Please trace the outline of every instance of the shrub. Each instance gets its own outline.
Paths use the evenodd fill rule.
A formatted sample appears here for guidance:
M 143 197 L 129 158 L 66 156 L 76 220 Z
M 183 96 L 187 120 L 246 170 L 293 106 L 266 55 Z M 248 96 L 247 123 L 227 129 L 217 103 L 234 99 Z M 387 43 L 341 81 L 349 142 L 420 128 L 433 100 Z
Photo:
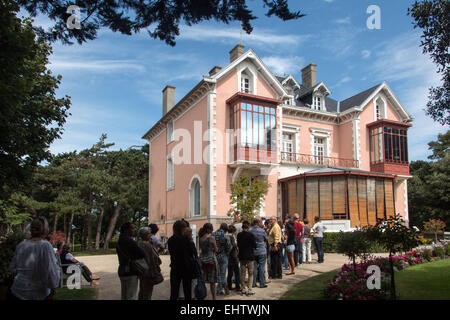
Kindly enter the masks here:
M 339 238 L 339 232 L 326 232 L 324 233 L 323 244 L 323 249 L 325 253 L 336 253 L 337 251 L 337 242 Z M 312 245 L 315 249 L 314 243 Z
M 434 248 L 433 252 L 433 256 L 436 257 L 441 257 L 445 255 L 445 248 L 441 246 L 438 246 Z
M 345 255 L 352 261 L 355 266 L 356 260 L 358 258 L 365 260 L 369 257 L 371 247 L 371 243 L 368 241 L 364 231 L 356 230 L 352 232 L 340 232 L 336 244 L 337 252 Z
M 323 249 L 325 253 L 337 253 L 337 244 L 339 237 L 339 232 L 326 232 L 324 233 L 323 244 Z M 382 246 L 374 241 L 371 241 L 370 249 L 369 252 L 378 253 L 382 253 L 386 252 L 386 249 Z M 313 242 L 312 244 L 312 253 L 316 253 L 315 250 L 315 246 Z
M 7 238 L 0 245 L 0 285 L 8 286 L 10 284 L 9 281 L 11 281 L 11 274 L 9 271 L 9 266 L 12 259 L 14 255 L 15 249 L 18 244 L 25 239 L 24 234 L 17 232 L 9 234 Z
M 445 250 L 445 254 L 449 256 L 450 256 L 450 243 L 446 245 Z

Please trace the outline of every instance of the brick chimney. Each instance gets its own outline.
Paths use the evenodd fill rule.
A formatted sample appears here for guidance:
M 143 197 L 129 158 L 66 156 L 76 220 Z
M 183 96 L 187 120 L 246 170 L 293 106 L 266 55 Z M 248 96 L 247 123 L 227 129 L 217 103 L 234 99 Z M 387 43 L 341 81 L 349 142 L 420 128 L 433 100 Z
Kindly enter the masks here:
M 211 77 L 217 73 L 221 70 L 223 69 L 219 66 L 214 66 L 209 72 L 209 76 Z
M 305 67 L 301 70 L 302 74 L 302 85 L 307 88 L 310 88 L 316 85 L 316 75 L 317 65 L 313 63 L 312 63 Z
M 162 115 L 164 116 L 174 105 L 174 95 L 176 86 L 168 85 L 162 90 L 163 96 L 163 102 Z
M 229 52 L 230 54 L 230 63 L 232 62 L 241 56 L 244 52 L 244 45 L 240 44 L 238 44 Z

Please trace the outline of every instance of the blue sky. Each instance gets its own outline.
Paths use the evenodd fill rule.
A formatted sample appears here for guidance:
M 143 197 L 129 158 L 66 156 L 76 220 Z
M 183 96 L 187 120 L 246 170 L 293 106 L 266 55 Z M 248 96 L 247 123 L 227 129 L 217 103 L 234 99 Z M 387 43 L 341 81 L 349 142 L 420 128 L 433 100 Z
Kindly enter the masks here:
M 415 1 L 316 0 L 310 1 L 288 1 L 293 9 L 301 9 L 308 16 L 294 21 L 284 22 L 279 19 L 264 17 L 265 9 L 261 5 L 262 1 L 248 1 L 258 19 L 253 22 L 254 30 L 251 35 L 243 34 L 243 43 L 247 49 L 252 48 L 275 74 L 292 74 L 301 81 L 301 69 L 311 62 L 317 63 L 317 81 L 324 81 L 332 91 L 331 98 L 342 100 L 384 81 L 388 83 L 401 102 L 415 119 L 409 133 L 410 160 L 425 159 L 430 153 L 426 142 L 436 139 L 437 134 L 449 129 L 432 121 L 423 111 L 427 101 L 428 87 L 439 84 L 439 76 L 434 65 L 427 56 L 423 55 L 420 46 L 420 30 L 414 30 L 406 9 Z M 176 47 L 171 47 L 160 41 L 151 39 L 145 32 L 129 37 L 106 30 L 101 31 L 97 39 L 81 45 L 69 46 L 54 42 L 49 67 L 53 72 L 64 76 L 58 94 L 71 96 L 72 105 L 63 136 L 51 145 L 51 153 L 57 153 L 88 148 L 97 141 L 102 133 L 106 133 L 109 141 L 117 143 L 113 149 L 145 144 L 142 135 L 161 118 L 162 89 L 168 84 L 176 86 L 175 98 L 178 102 L 215 64 L 224 67 L 229 63 L 229 51 L 240 41 L 240 30 L 238 21 L 228 25 L 214 22 L 206 22 L 192 27 L 182 26 Z M 381 30 L 369 30 L 366 26 L 367 15 L 366 10 L 369 5 L 378 5 L 381 10 Z M 37 18 L 36 23 L 46 26 L 48 22 L 43 18 Z

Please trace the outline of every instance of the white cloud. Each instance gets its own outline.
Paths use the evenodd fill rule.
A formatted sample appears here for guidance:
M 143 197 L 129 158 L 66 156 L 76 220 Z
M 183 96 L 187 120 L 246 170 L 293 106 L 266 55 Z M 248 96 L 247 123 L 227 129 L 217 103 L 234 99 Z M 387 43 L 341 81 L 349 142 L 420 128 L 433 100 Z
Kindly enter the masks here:
M 363 58 L 366 59 L 370 57 L 371 55 L 371 51 L 369 50 L 362 50 L 361 53 Z
M 134 70 L 142 72 L 146 70 L 145 66 L 135 61 L 131 60 L 85 60 L 63 59 L 59 59 L 51 59 L 50 68 L 57 70 L 66 70 L 70 69 L 75 70 L 81 70 L 99 72 L 97 71 L 108 72 L 120 70 Z
M 342 78 L 332 87 L 336 88 L 334 87 L 338 87 L 345 83 L 349 82 L 353 79 L 350 77 L 346 76 Z
M 241 32 L 239 28 L 220 28 L 203 25 L 197 25 L 193 26 L 182 26 L 181 29 L 179 40 L 192 40 L 205 42 L 214 39 L 221 39 L 225 41 L 233 42 L 240 41 L 241 37 Z M 255 30 L 249 35 L 242 31 L 242 40 L 244 44 L 269 45 L 298 45 L 310 37 L 309 35 L 287 34 L 277 34 L 269 30 L 259 29 L 261 30 Z
M 350 21 L 350 16 L 347 16 L 347 17 L 339 19 L 336 19 L 335 22 L 339 24 L 348 24 L 352 23 Z
M 304 64 L 304 57 L 294 56 L 267 56 L 262 58 L 263 61 L 271 71 L 278 75 L 289 74 L 294 73 L 300 70 Z

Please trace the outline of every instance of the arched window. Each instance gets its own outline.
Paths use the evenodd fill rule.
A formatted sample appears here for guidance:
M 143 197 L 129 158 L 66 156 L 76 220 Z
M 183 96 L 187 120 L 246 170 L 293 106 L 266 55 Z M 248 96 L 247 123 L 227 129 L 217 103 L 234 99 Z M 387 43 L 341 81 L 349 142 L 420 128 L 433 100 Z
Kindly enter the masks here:
M 246 68 L 240 74 L 240 92 L 252 94 L 255 94 L 254 89 L 254 79 L 253 74 L 248 70 L 250 69 Z
M 385 117 L 385 102 L 381 97 L 375 100 L 375 121 L 380 119 L 384 119 Z
M 190 206 L 191 216 L 200 216 L 201 214 L 201 186 L 198 176 L 193 176 L 195 177 L 191 180 L 190 189 Z

